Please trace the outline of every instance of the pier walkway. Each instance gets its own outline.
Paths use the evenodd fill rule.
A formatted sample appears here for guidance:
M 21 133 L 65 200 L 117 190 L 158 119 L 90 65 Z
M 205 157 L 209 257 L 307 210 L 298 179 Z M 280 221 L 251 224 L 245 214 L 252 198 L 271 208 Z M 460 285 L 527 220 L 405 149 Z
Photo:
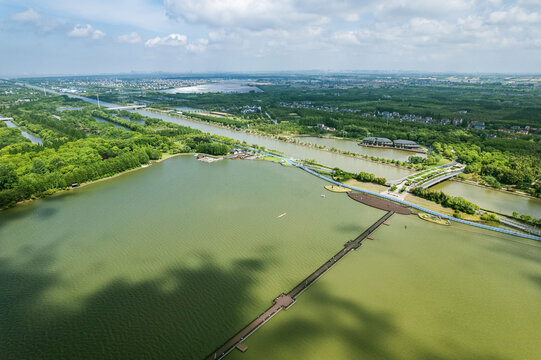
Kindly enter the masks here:
M 348 241 L 341 250 L 296 286 L 288 294 L 282 294 L 273 301 L 273 305 L 236 334 L 220 347 L 206 358 L 206 360 L 217 360 L 223 358 L 237 347 L 245 352 L 246 348 L 242 343 L 243 341 L 283 309 L 288 309 L 296 302 L 296 298 L 350 252 L 357 249 L 362 245 L 362 241 L 366 238 L 395 213 L 394 211 L 389 211 L 360 235 L 356 239 Z

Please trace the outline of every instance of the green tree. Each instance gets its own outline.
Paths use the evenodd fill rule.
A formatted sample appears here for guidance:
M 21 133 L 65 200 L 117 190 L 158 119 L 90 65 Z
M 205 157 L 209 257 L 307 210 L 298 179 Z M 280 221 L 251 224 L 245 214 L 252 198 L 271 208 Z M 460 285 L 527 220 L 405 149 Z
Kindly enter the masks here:
M 2 190 L 14 188 L 18 181 L 18 176 L 13 168 L 10 164 L 6 164 L 0 163 L 0 191 Z
M 31 172 L 37 174 L 45 174 L 48 172 L 47 167 L 44 161 L 38 158 L 35 158 L 32 163 L 32 167 Z

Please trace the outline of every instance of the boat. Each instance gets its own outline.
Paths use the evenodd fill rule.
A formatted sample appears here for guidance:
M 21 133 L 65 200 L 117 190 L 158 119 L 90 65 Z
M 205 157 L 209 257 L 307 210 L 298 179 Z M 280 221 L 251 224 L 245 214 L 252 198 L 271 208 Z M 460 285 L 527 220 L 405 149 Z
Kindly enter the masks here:
M 281 218 L 287 214 L 288 213 L 284 213 L 280 215 L 276 218 Z

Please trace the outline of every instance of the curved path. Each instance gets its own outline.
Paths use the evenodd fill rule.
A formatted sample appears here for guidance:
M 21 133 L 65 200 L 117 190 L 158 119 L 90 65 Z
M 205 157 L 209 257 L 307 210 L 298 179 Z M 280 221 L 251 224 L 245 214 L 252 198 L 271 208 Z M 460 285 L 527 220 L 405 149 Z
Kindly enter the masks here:
M 324 176 L 311 170 L 304 166 L 288 159 L 284 159 L 289 163 L 311 174 L 331 183 L 357 191 L 379 197 L 405 205 L 409 206 L 418 210 L 456 222 L 484 229 L 498 232 L 530 239 L 534 240 L 541 241 L 541 237 L 533 235 L 515 232 L 510 230 L 502 229 L 470 221 L 455 218 L 451 216 L 439 213 L 435 211 L 424 208 L 418 205 L 394 198 L 381 194 L 351 186 L 344 184 Z M 270 154 L 266 154 L 273 156 L 277 156 Z
M 344 184 L 322 175 L 301 164 L 300 164 L 293 160 L 277 155 L 256 149 L 248 146 L 244 146 L 236 144 L 230 144 L 239 147 L 240 147 L 254 151 L 265 155 L 274 157 L 284 161 L 291 165 L 301 169 L 313 175 L 333 184 L 341 186 L 356 191 L 368 194 L 405 205 L 424 212 L 452 221 L 480 228 L 506 234 L 525 238 L 538 241 L 541 241 L 541 237 L 529 234 L 521 233 L 505 229 L 502 229 L 474 222 L 456 218 L 451 216 L 434 211 L 409 202 L 391 197 L 367 190 Z M 222 141 L 218 139 L 214 139 L 212 140 Z

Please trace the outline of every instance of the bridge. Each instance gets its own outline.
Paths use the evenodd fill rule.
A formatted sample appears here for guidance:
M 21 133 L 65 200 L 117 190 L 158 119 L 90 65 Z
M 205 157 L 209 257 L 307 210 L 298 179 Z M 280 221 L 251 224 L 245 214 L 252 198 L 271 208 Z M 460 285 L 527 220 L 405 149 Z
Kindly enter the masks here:
M 205 359 L 208 360 L 218 360 L 223 358 L 236 348 L 244 352 L 248 348 L 241 343 L 280 311 L 289 308 L 296 302 L 296 298 L 348 254 L 353 250 L 357 249 L 362 245 L 362 241 L 365 239 L 395 213 L 394 211 L 389 211 L 355 239 L 347 242 L 341 250 L 296 286 L 288 293 L 279 295 L 273 302 L 274 304 L 216 350 Z
M 428 171 L 426 170 L 422 170 L 413 174 L 394 180 L 388 180 L 385 184 L 389 186 L 394 185 L 399 185 L 409 179 L 412 179 Z M 451 167 L 456 165 L 460 165 L 455 161 L 453 161 L 453 162 L 432 168 L 430 171 L 435 171 L 439 169 L 443 169 Z
M 144 108 L 147 106 L 145 105 L 129 105 L 127 106 L 119 106 L 104 108 L 104 110 L 112 111 L 119 110 L 126 110 L 135 109 Z
M 455 222 L 475 227 L 492 231 L 534 240 L 541 241 L 541 236 L 532 235 L 491 226 L 467 220 L 456 218 L 452 216 L 437 212 L 409 202 L 391 197 L 386 195 L 345 184 L 318 173 L 301 164 L 291 159 L 247 146 L 246 146 L 235 143 L 233 145 L 237 147 L 247 149 L 261 154 L 279 159 L 289 164 L 305 171 L 327 182 L 362 193 L 371 195 L 398 203 L 424 212 L 445 219 Z M 222 140 L 213 137 L 212 140 L 225 143 L 230 144 Z M 451 164 L 447 164 L 443 167 L 451 166 Z
M 0 117 L 0 121 L 13 121 L 13 118 L 9 117 Z
M 463 172 L 464 168 L 461 169 L 453 172 L 445 173 L 443 173 L 443 174 L 427 181 L 418 186 L 422 188 L 422 189 L 426 189 L 430 187 L 455 176 Z
M 517 228 L 523 231 L 531 234 L 536 235 L 541 237 L 541 229 L 538 228 L 533 226 L 530 226 L 514 220 L 512 220 L 502 216 L 498 216 L 498 218 L 502 224 L 504 224 L 512 227 Z

